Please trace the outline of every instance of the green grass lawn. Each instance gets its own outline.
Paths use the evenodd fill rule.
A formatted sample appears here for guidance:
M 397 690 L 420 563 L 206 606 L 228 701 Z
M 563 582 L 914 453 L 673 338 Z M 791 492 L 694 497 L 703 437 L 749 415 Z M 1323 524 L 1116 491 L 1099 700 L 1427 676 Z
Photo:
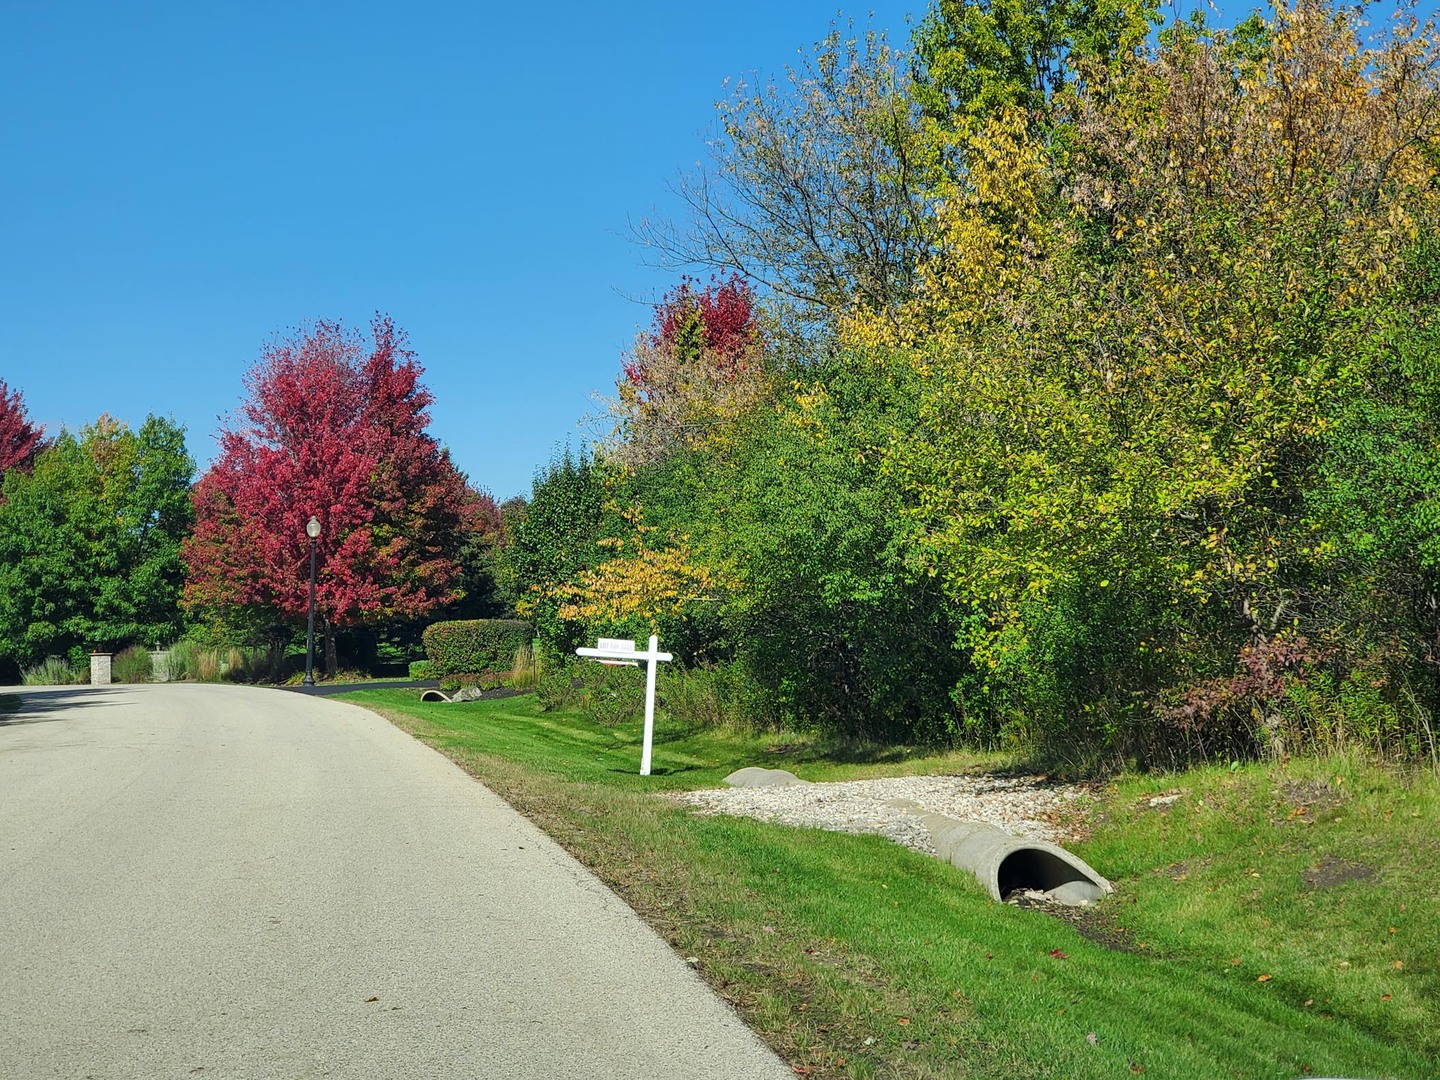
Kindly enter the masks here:
M 976 769 L 1005 762 L 959 754 L 934 756 L 898 751 L 828 755 L 806 741 L 745 737 L 660 722 L 652 777 L 638 777 L 639 723 L 608 730 L 567 713 L 543 713 L 533 696 L 457 705 L 421 705 L 413 692 L 377 689 L 349 695 L 447 754 L 534 820 L 592 869 L 665 936 L 800 1074 L 821 1077 L 1419 1077 L 1434 1078 L 1440 1055 L 1440 785 L 1431 773 L 1402 776 L 1344 760 L 1194 771 L 1183 775 L 1126 777 L 1097 793 L 1073 849 L 1116 884 L 1116 893 L 1076 923 L 990 901 L 972 877 L 884 840 L 694 814 L 656 792 L 710 786 L 743 764 L 785 767 L 812 781 Z M 1151 798 L 1169 793 L 1180 798 L 1152 806 Z

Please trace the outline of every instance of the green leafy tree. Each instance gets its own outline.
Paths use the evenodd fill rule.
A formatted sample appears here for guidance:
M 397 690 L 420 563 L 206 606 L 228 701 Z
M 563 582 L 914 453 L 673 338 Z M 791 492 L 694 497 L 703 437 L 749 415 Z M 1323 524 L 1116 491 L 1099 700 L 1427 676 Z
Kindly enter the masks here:
M 914 96 L 927 118 L 945 130 L 963 130 L 1014 108 L 1035 117 L 1047 115 L 1056 96 L 1088 68 L 1107 66 L 1138 51 L 1158 17 L 1158 5 L 1151 0 L 938 0 L 915 30 L 913 39 L 915 54 Z
M 1381 330 L 1340 369 L 1328 389 L 1323 449 L 1305 503 L 1311 523 L 1321 537 L 1315 548 L 1326 575 L 1345 602 L 1329 604 L 1326 622 L 1311 632 L 1321 643 L 1353 660 L 1382 652 L 1392 675 L 1409 676 L 1428 700 L 1434 693 L 1434 665 L 1440 658 L 1440 324 L 1434 315 L 1440 302 L 1440 241 L 1430 225 L 1406 258 L 1407 274 L 1394 292 Z
M 560 601 L 554 593 L 555 587 L 572 581 L 583 571 L 601 562 L 602 549 L 598 548 L 608 495 L 600 470 L 587 452 L 572 453 L 568 448 L 535 477 L 531 496 L 522 511 L 507 522 L 507 540 L 497 559 L 496 571 L 501 587 L 517 599 L 517 612 L 535 623 L 537 636 L 550 648 L 566 654 L 580 644 L 585 627 L 559 616 Z
M 882 472 L 887 447 L 916 423 L 914 374 L 906 363 L 892 364 L 887 356 L 839 355 L 809 370 L 776 407 L 749 416 L 729 461 L 712 462 L 691 528 L 699 548 L 734 581 L 720 614 L 731 651 L 783 717 L 848 737 L 906 741 L 944 742 L 963 732 L 965 712 L 953 693 L 968 677 L 967 661 L 954 647 L 958 626 L 953 608 L 937 581 L 910 560 L 903 495 Z
M 910 94 L 903 56 L 874 31 L 849 37 L 836 27 L 783 78 L 755 85 L 741 81 L 716 107 L 719 130 L 709 144 L 709 166 L 680 180 L 676 192 L 691 214 L 683 223 L 641 220 L 637 237 L 667 268 L 707 267 L 724 275 L 737 273 L 758 286 L 800 322 L 794 329 L 809 334 L 855 304 L 888 311 L 911 293 L 916 267 L 927 248 L 930 215 L 922 187 L 927 151 Z
M 65 432 L 36 458 L 31 472 L 13 470 L 5 477 L 5 501 L 0 507 L 0 655 L 23 665 L 77 648 L 117 649 L 131 643 L 159 644 L 179 634 L 182 622 L 178 602 L 184 576 L 179 547 L 193 520 L 188 491 L 195 464 L 185 449 L 183 429 L 170 421 L 150 416 L 137 433 L 106 416 L 76 435 Z

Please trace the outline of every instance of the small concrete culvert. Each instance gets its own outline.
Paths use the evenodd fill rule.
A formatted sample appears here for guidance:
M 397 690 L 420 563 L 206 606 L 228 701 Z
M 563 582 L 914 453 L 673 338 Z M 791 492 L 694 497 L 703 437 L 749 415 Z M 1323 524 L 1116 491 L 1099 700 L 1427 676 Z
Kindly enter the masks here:
M 1022 839 L 985 823 L 965 821 L 934 814 L 925 814 L 923 820 L 929 830 L 938 856 L 961 869 L 974 873 L 995 901 L 1002 901 L 1015 891 L 1028 890 L 1040 893 L 1049 901 L 1065 905 L 1082 905 L 1096 902 L 1114 890 L 1109 882 L 1080 859 L 1056 845 L 1043 841 Z
M 464 686 L 449 694 L 439 690 L 426 690 L 421 697 L 421 702 L 442 702 L 447 703 L 476 701 L 484 699 L 485 693 L 475 686 Z

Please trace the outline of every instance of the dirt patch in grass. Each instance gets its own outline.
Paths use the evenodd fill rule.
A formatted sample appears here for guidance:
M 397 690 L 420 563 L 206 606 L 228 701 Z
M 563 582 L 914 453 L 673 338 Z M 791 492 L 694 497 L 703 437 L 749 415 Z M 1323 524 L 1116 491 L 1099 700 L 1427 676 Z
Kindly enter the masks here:
M 1302 883 L 1307 890 L 1313 891 L 1327 889 L 1347 882 L 1363 880 L 1371 877 L 1377 872 L 1375 867 L 1359 862 L 1354 862 L 1326 856 L 1316 864 L 1301 872 Z
M 1292 807 L 1289 817 L 1308 823 L 1312 823 L 1345 802 L 1345 796 L 1327 783 L 1319 781 L 1291 781 L 1284 784 L 1278 793 L 1286 805 Z
M 1007 902 L 1024 909 L 1042 913 L 1067 924 L 1083 937 L 1112 951 L 1138 955 L 1142 953 L 1130 931 L 1119 924 L 1117 915 L 1100 905 L 1061 905 L 1048 900 L 1039 894 L 1022 891 L 1011 894 Z
M 1160 868 L 1157 872 L 1175 881 L 1187 881 L 1191 875 L 1206 865 L 1207 860 L 1182 860 Z

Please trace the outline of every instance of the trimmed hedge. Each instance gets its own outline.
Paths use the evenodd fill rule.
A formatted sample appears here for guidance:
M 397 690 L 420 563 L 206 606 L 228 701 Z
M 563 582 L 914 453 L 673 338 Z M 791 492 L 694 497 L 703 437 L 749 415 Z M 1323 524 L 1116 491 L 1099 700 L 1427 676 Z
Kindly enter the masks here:
M 429 660 L 410 661 L 408 668 L 409 679 L 416 681 L 431 679 L 435 677 L 432 664 Z
M 424 630 L 422 638 L 431 666 L 432 676 L 443 680 L 446 676 L 487 670 L 510 671 L 518 648 L 533 642 L 534 628 L 530 622 L 521 620 L 465 620 L 433 623 Z

